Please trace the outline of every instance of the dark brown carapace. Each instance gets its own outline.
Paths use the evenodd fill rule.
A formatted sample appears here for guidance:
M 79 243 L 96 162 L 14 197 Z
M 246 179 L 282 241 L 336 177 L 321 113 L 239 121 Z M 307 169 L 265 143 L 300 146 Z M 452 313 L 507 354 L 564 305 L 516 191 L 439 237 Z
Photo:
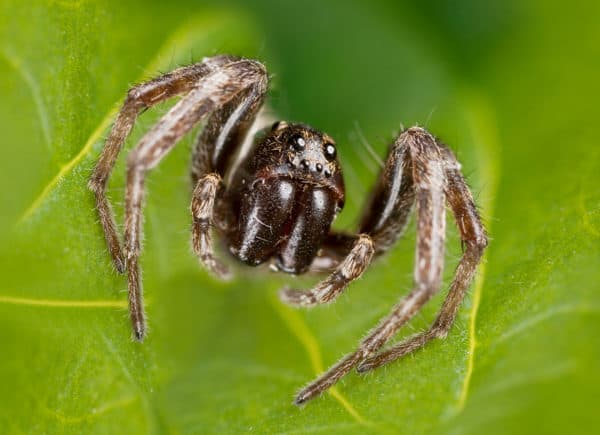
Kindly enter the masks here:
M 487 245 L 487 237 L 470 192 L 460 171 L 460 165 L 451 151 L 423 128 L 413 127 L 402 131 L 391 144 L 387 159 L 355 233 L 342 233 L 330 228 L 344 203 L 344 184 L 334 141 L 328 136 L 306 125 L 278 122 L 258 133 L 248 152 L 242 153 L 267 92 L 268 75 L 263 65 L 257 61 L 224 55 L 205 59 L 200 63 L 180 68 L 131 89 L 117 117 L 89 183 L 90 188 L 95 194 L 98 213 L 115 267 L 120 273 L 127 272 L 130 315 L 135 339 L 142 340 L 146 333 L 139 262 L 142 207 L 146 173 L 157 165 L 182 137 L 206 117 L 206 123 L 197 140 L 192 157 L 191 176 L 194 187 L 191 204 L 193 249 L 206 269 L 220 279 L 229 276 L 228 268 L 215 257 L 211 236 L 214 229 L 236 258 L 252 267 L 268 261 L 273 269 L 294 274 L 310 271 L 330 272 L 310 291 L 283 289 L 280 294 L 282 301 L 292 305 L 308 307 L 332 301 L 365 272 L 374 257 L 388 251 L 400 237 L 414 207 L 417 215 L 417 245 L 414 269 L 414 287 L 362 341 L 354 352 L 346 356 L 298 394 L 294 403 L 301 404 L 323 392 L 354 368 L 363 372 L 393 361 L 448 333 Z M 140 141 L 128 157 L 124 241 L 120 241 L 111 207 L 105 194 L 108 178 L 123 144 L 141 111 L 174 96 L 183 96 Z M 455 215 L 464 251 L 443 305 L 431 328 L 385 350 L 381 349 L 440 288 L 444 262 L 445 218 L 446 204 Z

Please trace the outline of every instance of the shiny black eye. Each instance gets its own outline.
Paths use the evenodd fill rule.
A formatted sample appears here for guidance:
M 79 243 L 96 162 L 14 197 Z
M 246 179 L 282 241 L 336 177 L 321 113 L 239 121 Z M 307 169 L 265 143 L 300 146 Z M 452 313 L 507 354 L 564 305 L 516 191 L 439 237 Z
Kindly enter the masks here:
M 304 138 L 300 135 L 294 135 L 291 140 L 293 146 L 296 151 L 301 151 L 305 149 L 306 143 Z
M 333 160 L 336 156 L 336 150 L 335 146 L 331 144 L 327 144 L 325 147 L 324 152 L 325 156 L 329 161 Z

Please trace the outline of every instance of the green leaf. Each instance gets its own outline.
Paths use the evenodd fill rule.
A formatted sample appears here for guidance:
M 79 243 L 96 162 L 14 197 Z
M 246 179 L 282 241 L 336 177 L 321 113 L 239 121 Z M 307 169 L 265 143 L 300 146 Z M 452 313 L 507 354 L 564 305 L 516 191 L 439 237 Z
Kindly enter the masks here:
M 598 426 L 600 275 L 600 153 L 597 143 L 599 45 L 598 6 L 569 7 L 547 2 L 443 2 L 431 7 L 417 2 L 336 3 L 259 1 L 227 10 L 209 8 L 194 2 L 36 1 L 27 3 L 5 0 L 0 6 L 0 114 L 3 142 L 0 152 L 0 184 L 3 188 L 0 221 L 2 283 L 0 287 L 0 428 L 2 433 L 431 433 L 590 433 Z M 363 145 L 363 136 L 380 156 L 400 124 L 425 124 L 456 151 L 479 202 L 492 238 L 485 262 L 449 336 L 402 360 L 365 376 L 350 373 L 335 389 L 300 409 L 291 404 L 295 392 L 354 346 L 411 286 L 415 228 L 335 304 L 307 311 L 290 309 L 277 300 L 277 289 L 287 283 L 309 287 L 317 277 L 294 278 L 236 266 L 237 278 L 227 284 L 214 281 L 200 268 L 189 247 L 189 153 L 193 138 L 186 138 L 149 177 L 142 262 L 150 333 L 144 344 L 131 342 L 126 307 L 126 279 L 113 271 L 86 182 L 108 128 L 129 85 L 202 57 L 228 51 L 262 59 L 273 75 L 270 105 L 284 118 L 305 121 L 328 131 L 339 143 L 348 192 L 347 207 L 336 226 L 352 229 L 379 168 Z M 110 192 L 121 220 L 124 189 L 123 157 L 111 178 Z M 144 113 L 127 144 L 128 150 L 168 107 L 169 103 Z M 399 336 L 409 335 L 431 323 L 445 290 Z M 449 225 L 446 283 L 451 277 L 461 251 L 456 231 Z

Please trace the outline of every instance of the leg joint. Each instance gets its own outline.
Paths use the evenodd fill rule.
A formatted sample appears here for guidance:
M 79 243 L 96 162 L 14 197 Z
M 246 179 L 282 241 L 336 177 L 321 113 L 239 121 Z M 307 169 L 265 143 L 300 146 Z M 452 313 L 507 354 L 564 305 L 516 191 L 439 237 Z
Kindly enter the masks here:
M 127 157 L 127 162 L 126 164 L 128 173 L 133 172 L 145 172 L 148 167 L 143 154 L 139 153 L 139 148 L 136 148 L 129 153 Z
M 421 282 L 417 283 L 417 287 L 416 288 L 420 295 L 424 295 L 421 297 L 427 300 L 433 295 L 437 293 L 441 286 L 441 281 L 439 278 L 435 280 Z M 422 298 L 417 298 L 420 299 Z
M 105 192 L 106 188 L 106 177 L 99 176 L 95 174 L 93 174 L 91 178 L 89 180 L 87 185 L 89 190 L 95 193 L 96 194 L 100 194 Z
M 483 234 L 479 234 L 474 238 L 469 240 L 465 240 L 464 242 L 468 250 L 474 253 L 479 256 L 481 256 L 488 245 L 489 240 L 486 234 L 482 233 Z

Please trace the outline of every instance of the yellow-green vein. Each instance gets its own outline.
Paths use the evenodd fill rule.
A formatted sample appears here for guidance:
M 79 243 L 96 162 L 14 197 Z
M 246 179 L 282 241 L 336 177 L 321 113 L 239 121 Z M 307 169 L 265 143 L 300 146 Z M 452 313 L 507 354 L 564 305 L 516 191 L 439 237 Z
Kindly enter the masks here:
M 316 339 L 312 334 L 297 311 L 285 307 L 277 298 L 273 296 L 271 302 L 275 310 L 283 320 L 286 325 L 297 338 L 300 342 L 308 354 L 311 364 L 316 374 L 321 374 L 324 370 L 320 348 Z M 358 412 L 342 394 L 336 387 L 331 387 L 328 391 L 356 421 L 362 425 L 371 425 L 373 424 L 361 416 Z
M 59 171 L 44 188 L 38 197 L 36 198 L 19 219 L 18 223 L 22 223 L 23 221 L 27 220 L 46 198 L 49 194 L 72 169 L 85 157 L 92 147 L 95 142 L 99 139 L 103 132 L 107 129 L 117 112 L 117 105 L 115 105 L 103 119 L 98 126 L 93 132 L 86 142 L 84 146 L 75 157 L 63 165 L 61 167 Z
M 499 179 L 499 155 L 500 147 L 495 117 L 492 107 L 482 94 L 471 91 L 466 91 L 463 96 L 465 103 L 467 119 L 475 146 L 478 165 L 478 171 L 481 175 L 482 185 L 485 194 L 479 199 L 489 233 L 493 214 L 493 204 Z M 480 305 L 486 269 L 485 256 L 476 279 L 473 291 L 468 330 L 468 351 L 466 371 L 456 405 L 456 411 L 460 413 L 464 408 L 468 397 L 471 380 L 473 375 L 477 345 L 476 327 L 478 310 Z
M 119 308 L 123 309 L 127 308 L 127 301 L 109 300 L 67 300 L 45 299 L 26 298 L 0 295 L 0 303 L 16 305 L 62 308 Z
M 476 325 L 477 313 L 480 305 L 482 286 L 483 286 L 485 270 L 485 264 L 482 264 L 478 275 L 475 282 L 472 299 L 472 303 L 468 329 L 468 341 L 467 364 L 466 371 L 456 407 L 458 412 L 463 410 L 468 396 L 469 387 L 474 368 L 474 360 L 477 343 L 476 336 Z

